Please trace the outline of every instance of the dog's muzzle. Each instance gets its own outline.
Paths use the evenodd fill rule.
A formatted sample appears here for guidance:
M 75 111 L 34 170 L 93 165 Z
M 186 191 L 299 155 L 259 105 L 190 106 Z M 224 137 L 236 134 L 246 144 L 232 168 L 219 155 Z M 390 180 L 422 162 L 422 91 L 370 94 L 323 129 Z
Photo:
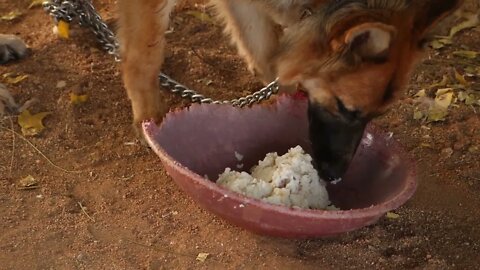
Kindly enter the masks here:
M 359 119 L 349 120 L 334 115 L 317 104 L 310 103 L 308 111 L 309 121 L 309 128 L 310 138 L 312 146 L 314 163 L 320 174 L 320 176 L 326 180 L 333 181 L 341 178 L 348 168 L 351 161 L 362 138 L 368 120 Z

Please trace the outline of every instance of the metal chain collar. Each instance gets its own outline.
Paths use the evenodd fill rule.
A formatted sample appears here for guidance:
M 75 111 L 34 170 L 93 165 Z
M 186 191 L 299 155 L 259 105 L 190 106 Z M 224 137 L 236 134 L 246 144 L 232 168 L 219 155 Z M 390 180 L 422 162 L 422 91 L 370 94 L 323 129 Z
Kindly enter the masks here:
M 96 11 L 90 0 L 49 0 L 43 3 L 44 9 L 54 18 L 56 22 L 63 21 L 70 23 L 76 18 L 81 26 L 90 28 L 105 51 L 114 56 L 116 61 L 120 61 L 120 56 L 118 50 L 119 44 L 114 34 Z M 189 100 L 194 103 L 230 104 L 234 106 L 243 107 L 247 105 L 251 105 L 270 98 L 274 94 L 278 93 L 280 87 L 276 79 L 265 87 L 254 93 L 240 98 L 229 100 L 220 101 L 209 98 L 179 83 L 163 73 L 159 73 L 159 79 L 160 85 L 171 92 Z

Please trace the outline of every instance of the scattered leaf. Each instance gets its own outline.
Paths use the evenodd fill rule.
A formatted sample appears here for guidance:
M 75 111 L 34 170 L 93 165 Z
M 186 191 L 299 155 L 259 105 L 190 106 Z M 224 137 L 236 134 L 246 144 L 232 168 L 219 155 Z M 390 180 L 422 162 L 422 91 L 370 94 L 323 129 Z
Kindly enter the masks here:
M 449 84 L 450 80 L 448 76 L 447 75 L 443 75 L 442 80 L 439 82 L 434 83 L 428 86 L 429 90 L 430 89 L 441 87 L 445 87 Z
M 459 57 L 470 59 L 474 59 L 478 56 L 480 55 L 480 52 L 464 50 L 459 50 L 461 51 L 457 51 L 453 52 L 453 55 Z
M 460 102 L 463 102 L 467 99 L 468 95 L 465 91 L 462 91 L 458 93 L 457 97 Z
M 386 218 L 389 219 L 396 219 L 400 218 L 400 215 L 392 212 L 387 212 L 386 214 Z
M 428 143 L 422 143 L 421 142 L 420 147 L 424 148 L 428 148 L 433 149 L 432 145 Z
M 479 18 L 478 14 L 474 13 L 467 16 L 466 17 L 467 20 L 466 20 L 455 26 L 451 28 L 450 32 L 449 37 L 453 37 L 458 33 L 464 30 L 468 29 L 473 28 L 479 25 Z
M 474 146 L 470 146 L 468 150 L 470 153 L 475 154 L 480 152 L 480 147 L 475 145 Z
M 444 121 L 446 117 L 448 114 L 448 110 L 453 101 L 454 94 L 451 88 L 446 88 L 444 89 L 439 89 L 436 94 L 436 99 L 435 97 L 434 102 L 430 107 L 428 111 L 427 117 L 427 121 L 430 122 L 435 122 Z
M 420 110 L 416 109 L 414 112 L 413 118 L 415 119 L 413 120 L 421 120 L 425 118 L 425 114 Z
M 6 73 L 2 75 L 3 79 L 4 82 L 8 84 L 17 84 L 26 79 L 30 76 L 25 74 L 23 75 L 15 75 L 11 73 Z
M 414 95 L 415 98 L 421 98 L 426 97 L 426 91 L 427 90 L 423 89 L 421 90 Z
M 31 175 L 29 175 L 19 180 L 18 187 L 20 189 L 30 189 L 37 188 L 38 186 L 38 181 Z
M 21 13 L 23 12 L 21 12 L 17 10 L 13 11 L 12 11 L 6 14 L 1 16 L 0 19 L 6 21 L 10 21 L 14 20 L 23 14 Z
M 435 104 L 443 108 L 447 108 L 451 105 L 453 98 L 453 89 L 451 88 L 443 88 L 445 89 L 441 89 L 437 90 L 435 101 Z
M 434 40 L 430 43 L 430 47 L 436 50 L 442 49 L 443 48 L 448 45 L 451 45 L 453 42 L 450 38 L 446 37 L 444 38 L 442 38 Z
M 69 38 L 69 23 L 62 20 L 61 19 L 58 23 L 57 28 L 57 32 L 58 36 L 62 38 L 67 39 Z
M 205 262 L 205 261 L 208 257 L 211 254 L 207 253 L 199 253 L 196 258 L 196 260 L 201 262 Z
M 24 136 L 31 136 L 39 134 L 45 127 L 42 122 L 45 117 L 50 114 L 52 113 L 48 112 L 43 112 L 36 114 L 32 115 L 29 111 L 30 110 L 24 110 L 18 117 L 18 122 L 21 127 L 21 130 Z
M 70 100 L 71 104 L 76 105 L 83 103 L 85 103 L 88 99 L 88 95 L 86 94 L 82 95 L 78 95 L 74 93 L 70 93 Z
M 464 75 L 461 75 L 455 68 L 455 77 L 458 83 L 462 84 L 461 85 L 466 87 L 470 85 L 471 84 L 467 81 L 466 80 Z
M 480 67 L 472 66 L 467 66 L 466 68 L 465 66 L 465 71 L 467 76 L 472 77 L 476 76 L 480 76 Z
M 214 21 L 211 16 L 204 12 L 194 10 L 188 11 L 185 13 L 196 18 L 203 22 L 206 22 L 213 23 Z
M 28 7 L 30 9 L 36 7 L 42 6 L 42 5 L 45 0 L 33 0 Z
M 465 104 L 469 106 L 474 105 L 480 105 L 479 97 L 474 94 L 468 94 L 465 100 Z

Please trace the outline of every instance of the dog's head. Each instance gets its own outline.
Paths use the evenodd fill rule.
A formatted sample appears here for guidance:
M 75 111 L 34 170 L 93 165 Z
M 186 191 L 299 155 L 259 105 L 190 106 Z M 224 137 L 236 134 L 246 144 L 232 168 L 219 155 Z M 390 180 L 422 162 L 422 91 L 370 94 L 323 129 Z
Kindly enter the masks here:
M 459 7 L 461 0 L 424 0 L 420 1 L 406 0 L 343 0 L 338 1 L 312 1 L 318 4 L 312 7 L 300 22 L 286 29 L 282 42 L 282 46 L 277 56 L 277 69 L 281 84 L 301 84 L 309 94 L 310 108 L 310 130 L 315 159 L 319 168 L 328 179 L 342 177 L 359 143 L 366 125 L 371 119 L 385 112 L 389 105 L 399 97 L 408 81 L 410 72 L 420 56 L 426 43 L 426 36 L 438 22 Z

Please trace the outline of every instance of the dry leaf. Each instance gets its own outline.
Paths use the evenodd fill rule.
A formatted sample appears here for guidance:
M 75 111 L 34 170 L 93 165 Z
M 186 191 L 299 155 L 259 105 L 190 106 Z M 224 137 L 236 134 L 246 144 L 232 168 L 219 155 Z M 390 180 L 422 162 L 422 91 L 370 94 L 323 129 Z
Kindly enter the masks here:
M 473 13 L 475 14 L 470 14 L 467 16 L 466 17 L 467 20 L 451 28 L 449 36 L 452 38 L 453 37 L 458 33 L 466 29 L 473 28 L 479 25 L 479 18 L 478 14 L 477 14 Z
M 82 95 L 78 95 L 74 93 L 71 93 L 70 96 L 70 100 L 71 104 L 76 105 L 83 103 L 85 103 L 88 99 L 88 95 L 86 94 Z
M 421 120 L 425 118 L 425 114 L 420 110 L 419 109 L 415 109 L 413 117 L 414 120 Z
M 28 78 L 30 76 L 25 74 L 23 75 L 18 75 L 16 76 L 11 73 L 6 73 L 2 75 L 3 79 L 4 82 L 8 84 L 15 84 L 19 83 L 24 80 Z
M 24 136 L 31 136 L 39 134 L 45 127 L 42 122 L 45 117 L 50 114 L 52 113 L 48 112 L 43 112 L 36 114 L 32 115 L 29 111 L 30 110 L 24 110 L 18 117 L 18 122 L 21 127 L 22 132 Z
M 415 98 L 421 98 L 426 97 L 426 91 L 427 90 L 423 89 L 421 90 L 414 95 Z
M 446 117 L 447 115 L 448 117 L 448 110 L 453 101 L 454 94 L 451 88 L 447 88 L 443 89 L 439 89 L 436 94 L 436 97 L 433 104 L 430 107 L 428 111 L 427 120 L 429 122 L 433 122 L 444 121 Z
M 441 89 L 437 90 L 436 94 L 435 103 L 437 105 L 444 108 L 448 108 L 451 104 L 453 99 L 453 89 L 451 88 L 443 88 L 445 89 Z
M 211 16 L 210 17 L 207 13 L 199 11 L 191 10 L 192 11 L 187 11 L 186 14 L 190 15 L 198 19 L 203 22 L 206 22 L 213 23 L 214 21 Z
M 470 85 L 470 83 L 465 79 L 464 75 L 461 75 L 455 68 L 455 77 L 458 83 L 462 84 L 461 85 L 466 87 Z
M 480 52 L 464 50 L 459 50 L 461 51 L 457 51 L 453 52 L 453 55 L 459 57 L 470 59 L 474 59 L 478 57 L 480 54 Z
M 199 253 L 196 258 L 196 260 L 201 262 L 205 262 L 205 261 L 208 257 L 211 254 L 207 253 Z
M 434 40 L 430 43 L 430 47 L 436 50 L 438 50 L 444 48 L 446 45 L 450 45 L 454 42 L 449 38 L 441 38 L 439 39 Z
M 6 21 L 10 21 L 14 20 L 23 14 L 21 13 L 23 12 L 21 12 L 17 10 L 13 11 L 12 11 L 6 14 L 1 16 L 0 19 Z
M 57 32 L 58 36 L 62 38 L 67 39 L 69 38 L 69 23 L 62 20 L 61 19 L 58 23 L 57 28 Z
M 474 105 L 480 105 L 480 97 L 472 93 L 467 95 L 465 100 L 465 104 L 469 106 Z
M 466 68 L 465 66 L 465 71 L 467 76 L 472 77 L 476 76 L 480 76 L 480 67 L 472 66 L 467 66 Z
M 467 99 L 468 95 L 465 91 L 461 91 L 463 92 L 459 92 L 457 96 L 457 97 L 460 102 L 463 102 Z
M 400 215 L 397 214 L 392 212 L 387 212 L 386 214 L 386 218 L 391 219 L 396 219 L 400 218 Z
M 29 6 L 27 7 L 30 9 L 34 7 L 37 7 L 42 6 L 42 5 L 45 0 L 33 0 Z
M 447 75 L 443 75 L 442 80 L 439 82 L 437 82 L 427 87 L 430 89 L 436 88 L 439 87 L 446 87 L 448 84 L 450 80 Z
M 21 179 L 20 180 L 18 186 L 21 188 L 30 188 L 38 185 L 38 181 L 31 175 L 29 175 Z

